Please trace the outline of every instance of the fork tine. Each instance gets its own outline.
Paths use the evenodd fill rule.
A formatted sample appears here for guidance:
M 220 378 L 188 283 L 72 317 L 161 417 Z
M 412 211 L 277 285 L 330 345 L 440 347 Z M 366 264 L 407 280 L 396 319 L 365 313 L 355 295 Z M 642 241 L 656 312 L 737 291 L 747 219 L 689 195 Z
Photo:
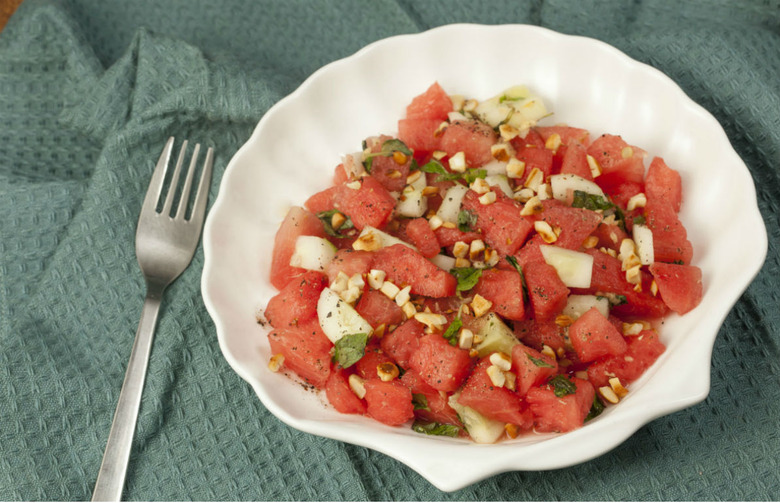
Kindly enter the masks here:
M 193 152 L 183 188 L 181 193 L 179 205 L 175 217 L 177 219 L 182 219 L 185 215 L 190 197 L 191 188 L 200 148 L 200 144 L 196 144 Z
M 162 211 L 162 215 L 169 216 L 170 214 L 179 179 L 185 153 L 188 145 L 188 141 L 184 140 L 179 154 L 166 197 Z
M 169 137 L 163 149 L 151 178 L 142 207 L 144 211 L 154 211 L 162 191 L 163 184 L 167 171 L 174 141 L 174 137 Z
M 213 156 L 213 149 L 211 146 L 207 152 L 199 185 L 197 194 L 194 202 L 190 221 L 195 222 L 198 226 L 202 223 L 205 213 L 212 174 Z

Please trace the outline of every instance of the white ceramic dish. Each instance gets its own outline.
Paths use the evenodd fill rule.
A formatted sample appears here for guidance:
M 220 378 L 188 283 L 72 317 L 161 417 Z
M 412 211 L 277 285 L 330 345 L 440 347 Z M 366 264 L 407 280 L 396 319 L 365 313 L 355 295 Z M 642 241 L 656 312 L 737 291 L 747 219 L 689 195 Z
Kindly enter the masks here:
M 216 325 L 219 343 L 228 363 L 251 384 L 264 405 L 279 419 L 299 430 L 375 449 L 409 465 L 441 490 L 452 491 L 503 471 L 555 469 L 589 460 L 612 449 L 649 421 L 704 400 L 709 390 L 711 349 L 723 320 L 764 262 L 767 246 L 766 230 L 758 210 L 752 178 L 717 121 L 663 74 L 601 42 L 524 25 L 450 25 L 414 35 L 397 36 L 371 44 L 354 55 L 318 70 L 293 93 L 271 108 L 227 168 L 204 231 L 205 263 L 202 280 L 203 300 Z M 561 435 L 530 436 L 489 446 L 416 434 L 408 428 L 390 428 L 365 418 L 341 415 L 325 404 L 325 399 L 266 367 L 270 354 L 265 330 L 255 322 L 255 315 L 276 292 L 268 281 L 273 236 L 288 208 L 329 185 L 334 168 L 344 154 L 358 150 L 361 140 L 371 135 L 396 132 L 396 121 L 403 116 L 406 104 L 436 80 L 450 93 L 485 99 L 514 84 L 525 84 L 543 97 L 554 114 L 549 123 L 564 122 L 591 130 L 592 137 L 609 131 L 661 157 L 682 174 L 684 189 L 683 220 L 695 249 L 694 263 L 703 269 L 705 294 L 700 306 L 685 316 L 670 316 L 661 335 L 668 349 L 632 389 L 626 399 L 577 431 Z

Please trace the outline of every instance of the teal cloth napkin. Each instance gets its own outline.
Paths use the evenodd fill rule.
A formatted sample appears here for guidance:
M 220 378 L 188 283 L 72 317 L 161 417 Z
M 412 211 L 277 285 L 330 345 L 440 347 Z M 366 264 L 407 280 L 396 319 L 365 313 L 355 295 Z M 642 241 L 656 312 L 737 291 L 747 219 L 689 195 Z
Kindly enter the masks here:
M 225 362 L 199 292 L 203 250 L 165 296 L 150 364 L 124 497 L 140 500 L 780 500 L 780 302 L 777 291 L 780 227 L 780 5 L 776 0 L 532 1 L 278 1 L 202 0 L 182 1 L 26 0 L 0 37 L 0 500 L 87 500 L 91 496 L 140 313 L 144 287 L 134 254 L 134 233 L 141 202 L 155 161 L 168 135 L 201 142 L 216 149 L 212 203 L 226 165 L 265 112 L 318 68 L 385 37 L 456 22 L 527 23 L 601 39 L 668 74 L 722 123 L 734 146 L 753 174 L 769 236 L 769 256 L 763 269 L 725 321 L 712 353 L 712 391 L 703 403 L 650 423 L 613 451 L 587 463 L 556 471 L 501 474 L 452 494 L 440 492 L 406 466 L 374 451 L 294 431 L 273 417 Z

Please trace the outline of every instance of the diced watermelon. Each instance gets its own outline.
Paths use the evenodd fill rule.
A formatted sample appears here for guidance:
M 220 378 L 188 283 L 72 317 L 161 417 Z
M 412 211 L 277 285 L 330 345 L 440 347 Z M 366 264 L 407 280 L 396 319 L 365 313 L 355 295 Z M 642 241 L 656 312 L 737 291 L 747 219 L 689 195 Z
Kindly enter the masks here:
M 358 230 L 362 230 L 365 226 L 371 226 L 377 228 L 381 228 L 385 226 L 392 216 L 396 202 L 396 200 L 378 180 L 372 177 L 362 177 L 360 181 L 346 183 L 340 186 L 333 205 L 340 211 L 350 217 L 354 225 Z M 359 183 L 360 187 L 356 189 L 349 186 L 355 183 Z
M 275 296 L 270 299 L 264 313 L 268 322 L 275 328 L 283 328 L 289 325 L 295 325 L 309 320 L 317 315 L 317 305 L 321 292 L 328 284 L 326 276 L 316 271 L 308 271 L 298 279 L 290 282 Z
M 366 346 L 363 357 L 359 359 L 355 365 L 355 372 L 363 378 L 366 379 L 378 378 L 377 370 L 379 366 L 389 363 L 395 364 L 394 360 L 382 350 L 378 342 L 372 339 Z
M 529 389 L 526 398 L 530 409 L 534 416 L 535 430 L 539 432 L 567 432 L 582 426 L 595 398 L 595 390 L 589 381 L 573 377 L 569 380 L 576 386 L 576 393 L 560 396 L 556 396 L 551 385 L 547 384 Z
M 441 247 L 452 247 L 456 242 L 461 241 L 468 244 L 477 239 L 481 239 L 482 235 L 477 232 L 463 232 L 457 228 L 453 228 L 441 226 L 437 228 L 434 232 Z
M 462 208 L 471 212 L 477 216 L 477 227 L 484 233 L 484 241 L 501 255 L 513 255 L 523 244 L 533 229 L 533 222 L 527 217 L 520 215 L 521 208 L 517 202 L 506 196 L 499 188 L 493 187 L 493 191 L 496 195 L 496 201 L 491 204 L 482 204 L 479 200 L 480 195 L 470 189 L 464 197 L 462 203 Z
M 525 396 L 530 388 L 543 384 L 550 377 L 558 373 L 558 365 L 557 360 L 534 349 L 523 344 L 516 344 L 512 350 L 512 368 L 517 377 L 516 382 L 516 391 L 519 396 Z
M 505 318 L 513 320 L 520 320 L 525 318 L 525 308 L 523 300 L 523 288 L 522 279 L 518 271 L 503 270 L 495 268 L 484 270 L 473 292 L 482 296 L 493 304 L 491 309 Z
M 334 204 L 335 198 L 339 190 L 339 186 L 332 186 L 315 194 L 308 198 L 304 205 L 304 207 L 315 215 L 318 213 L 331 210 L 334 208 Z
M 690 264 L 693 253 L 693 248 L 687 237 L 687 232 L 669 201 L 648 200 L 645 209 L 645 215 L 647 226 L 653 231 L 653 244 L 655 261 L 662 262 L 673 262 L 685 264 Z
M 383 336 L 380 342 L 380 345 L 384 352 L 390 356 L 403 368 L 408 368 L 411 356 L 418 349 L 420 339 L 425 335 L 424 326 L 413 318 L 410 318 L 402 323 L 396 328 Z
M 546 205 L 544 211 L 539 215 L 542 220 L 550 224 L 553 228 L 557 227 L 562 229 L 554 245 L 574 250 L 579 250 L 582 246 L 584 241 L 589 235 L 595 231 L 602 219 L 602 215 L 594 211 L 588 209 L 571 207 L 560 204 Z
M 589 165 L 587 161 L 587 152 L 585 146 L 577 142 L 567 145 L 566 150 L 562 157 L 560 173 L 565 174 L 573 174 L 589 180 L 593 180 L 592 173 Z
M 461 423 L 456 412 L 448 403 L 447 395 L 437 390 L 428 384 L 412 369 L 407 369 L 401 378 L 401 382 L 409 388 L 417 402 L 423 402 L 425 404 L 415 410 L 415 416 L 421 419 L 421 420 L 461 426 Z
M 275 235 L 270 274 L 270 283 L 280 291 L 289 282 L 302 276 L 307 271 L 304 269 L 290 266 L 290 259 L 294 252 L 297 238 L 302 235 L 326 237 L 322 223 L 316 215 L 300 207 L 292 207 L 288 212 Z
M 528 131 L 525 137 L 517 136 L 511 139 L 510 143 L 517 152 L 527 147 L 545 148 L 545 140 L 535 128 Z
M 670 169 L 663 159 L 659 157 L 654 157 L 649 165 L 645 180 L 645 193 L 648 199 L 655 201 L 665 201 L 671 205 L 675 212 L 679 212 L 682 201 L 682 183 L 680 175 L 676 170 Z
M 467 165 L 471 167 L 480 167 L 493 159 L 491 148 L 497 141 L 498 136 L 491 126 L 479 121 L 454 121 L 442 133 L 440 137 L 439 148 L 451 156 L 463 151 L 465 155 Z
M 491 366 L 490 358 L 486 357 L 478 362 L 478 363 L 464 385 L 458 400 L 460 404 L 472 408 L 484 416 L 499 421 L 518 425 L 523 429 L 531 428 L 532 418 L 520 396 L 505 387 L 494 386 L 487 372 L 487 368 Z
M 357 397 L 350 387 L 348 381 L 348 373 L 344 370 L 336 370 L 331 373 L 326 382 L 324 388 L 328 401 L 338 412 L 346 414 L 365 414 L 366 410 L 366 406 L 362 399 Z
M 349 180 L 349 176 L 345 167 L 343 163 L 337 165 L 334 171 L 333 181 L 333 185 L 339 185 Z
M 431 152 L 439 148 L 440 141 L 440 137 L 436 135 L 436 131 L 442 125 L 442 120 L 438 119 L 422 119 L 402 119 L 398 121 L 398 137 L 402 141 L 411 149 L 415 152 Z
M 681 315 L 690 311 L 699 304 L 703 296 L 702 273 L 701 269 L 696 266 L 656 262 L 648 267 L 658 287 L 658 291 L 665 304 L 673 311 Z
M 402 156 L 403 163 L 399 164 L 394 156 L 377 155 L 371 158 L 370 176 L 374 178 L 384 187 L 389 191 L 401 191 L 405 186 L 413 158 L 410 156 Z M 373 142 L 370 153 L 381 153 L 383 145 L 386 141 L 395 140 L 391 136 L 383 135 Z
M 373 252 L 343 248 L 337 251 L 335 256 L 326 268 L 326 273 L 331 284 L 337 277 L 339 272 L 343 272 L 346 276 L 351 277 L 356 274 L 365 274 L 369 272 L 374 259 Z
M 416 371 L 427 384 L 440 391 L 451 392 L 457 390 L 469 375 L 472 366 L 468 351 L 453 346 L 439 334 L 427 334 L 419 340 L 419 347 L 412 355 L 410 359 L 410 368 Z
M 431 228 L 426 218 L 416 218 L 409 221 L 406 227 L 406 233 L 412 243 L 425 258 L 430 258 L 438 254 L 441 248 L 435 233 Z
M 280 354 L 284 356 L 283 367 L 291 370 L 303 379 L 318 388 L 324 387 L 331 372 L 331 357 L 330 350 L 334 346 L 321 330 L 318 320 L 315 318 L 295 326 L 290 326 L 272 331 L 268 334 L 268 338 L 272 354 Z
M 629 145 L 620 136 L 604 134 L 592 142 L 586 152 L 594 158 L 601 168 L 602 174 L 595 179 L 596 183 L 607 192 L 621 183 L 627 181 L 642 183 L 644 179 L 644 161 L 645 151 L 635 146 Z
M 407 285 L 411 285 L 411 294 L 416 295 L 422 295 L 430 297 L 449 297 L 456 293 L 457 281 L 451 274 L 439 268 L 417 252 L 402 244 L 396 244 L 389 247 L 382 248 L 374 253 L 375 254 L 372 268 L 385 271 L 389 280 L 401 288 Z
M 540 148 L 535 146 L 527 146 L 515 152 L 516 158 L 525 163 L 525 175 L 524 182 L 530 176 L 534 168 L 540 170 L 544 175 L 545 179 L 552 174 L 553 164 L 553 152 L 545 147 Z
M 540 350 L 546 345 L 556 351 L 561 350 L 566 348 L 565 338 L 563 334 L 563 329 L 556 324 L 554 320 L 543 321 L 531 320 L 524 320 L 514 323 L 514 332 L 518 339 L 528 346 L 535 349 Z
M 563 145 L 569 146 L 574 143 L 585 146 L 589 145 L 590 132 L 585 129 L 567 126 L 548 126 L 542 127 L 540 126 L 533 129 L 538 132 L 545 142 L 554 134 L 558 134 L 561 139 L 562 146 Z
M 597 227 L 592 234 L 598 238 L 598 243 L 595 248 L 599 249 L 603 247 L 619 251 L 620 245 L 624 239 L 630 237 L 621 227 L 616 224 L 609 224 L 601 222 Z
M 528 289 L 528 293 L 535 320 L 544 321 L 552 319 L 561 313 L 567 302 L 567 298 L 570 291 L 560 279 L 555 268 L 544 262 L 532 262 L 523 267 L 523 271 Z
M 593 307 L 578 318 L 569 327 L 569 336 L 571 343 L 581 362 L 589 362 L 608 355 L 613 356 L 623 354 L 627 348 L 627 344 L 623 336 L 615 327 L 597 308 Z
M 406 119 L 436 119 L 440 121 L 446 120 L 449 114 L 453 109 L 453 105 L 451 100 L 448 95 L 438 83 L 434 82 L 425 92 L 420 95 L 416 96 L 406 108 Z
M 380 291 L 367 288 L 355 306 L 356 311 L 374 328 L 384 325 L 388 326 L 400 324 L 405 320 L 405 315 L 401 309 L 394 300 L 390 299 Z
M 414 410 L 411 391 L 398 380 L 386 382 L 376 378 L 367 380 L 364 384 L 366 392 L 364 398 L 367 405 L 367 414 L 375 420 L 391 426 L 397 426 L 405 423 L 414 417 Z
M 660 341 L 657 333 L 653 330 L 645 330 L 635 336 L 627 337 L 628 350 L 622 355 L 603 358 L 591 364 L 587 369 L 588 379 L 595 387 L 608 386 L 610 377 L 618 377 L 624 386 L 638 379 L 657 359 L 665 350 L 664 344 Z

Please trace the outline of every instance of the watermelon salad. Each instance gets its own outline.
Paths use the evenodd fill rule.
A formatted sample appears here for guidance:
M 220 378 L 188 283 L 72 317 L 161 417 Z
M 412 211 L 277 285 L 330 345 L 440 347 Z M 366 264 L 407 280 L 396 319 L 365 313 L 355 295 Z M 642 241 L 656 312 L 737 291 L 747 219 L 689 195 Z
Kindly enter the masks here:
M 668 313 L 684 314 L 697 306 L 702 296 L 702 271 L 691 263 L 693 249 L 678 215 L 682 202 L 681 176 L 658 156 L 647 160 L 647 152 L 610 133 L 593 138 L 587 129 L 563 125 L 541 127 L 536 122 L 549 114 L 544 102 L 521 85 L 483 101 L 448 95 L 437 82 L 410 102 L 395 135 L 365 138 L 360 151 L 345 156 L 335 170 L 332 185 L 289 211 L 275 236 L 270 281 L 280 292 L 269 301 L 260 322 L 270 324 L 270 370 L 288 374 L 321 391 L 339 413 L 363 415 L 387 425 L 409 427 L 422 434 L 470 438 L 477 443 L 490 443 L 531 432 L 566 432 L 580 427 L 607 407 L 618 406 L 636 381 L 665 350 L 658 327 Z

